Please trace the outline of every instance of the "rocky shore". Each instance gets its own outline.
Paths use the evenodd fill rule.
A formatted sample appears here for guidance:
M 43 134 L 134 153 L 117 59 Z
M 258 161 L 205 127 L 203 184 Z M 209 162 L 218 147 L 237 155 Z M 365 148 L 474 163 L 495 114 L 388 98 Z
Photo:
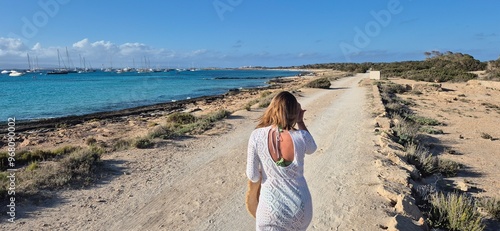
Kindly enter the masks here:
M 63 146 L 73 145 L 80 146 L 85 145 L 85 141 L 91 138 L 104 143 L 115 140 L 136 137 L 147 132 L 148 128 L 156 124 L 161 124 L 167 115 L 178 111 L 192 112 L 197 115 L 209 113 L 221 109 L 232 111 L 243 109 L 245 105 L 258 97 L 259 92 L 285 89 L 289 90 L 302 85 L 307 80 L 318 74 L 321 75 L 329 71 L 316 71 L 316 74 L 306 76 L 302 75 L 290 77 L 281 77 L 270 80 L 267 86 L 263 87 L 247 89 L 233 89 L 221 95 L 204 96 L 195 98 L 132 108 L 114 111 L 101 112 L 83 115 L 27 121 L 16 121 L 16 140 L 18 149 L 51 149 Z M 7 144 L 7 129 L 0 129 L 0 146 L 3 150 Z

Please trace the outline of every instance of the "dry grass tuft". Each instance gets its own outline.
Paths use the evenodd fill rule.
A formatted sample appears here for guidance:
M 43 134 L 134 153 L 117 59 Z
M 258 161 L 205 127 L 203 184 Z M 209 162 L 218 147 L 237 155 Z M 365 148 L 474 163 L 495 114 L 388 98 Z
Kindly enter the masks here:
M 143 138 L 137 138 L 137 139 L 133 141 L 132 145 L 137 148 L 142 149 L 152 148 L 154 145 L 154 143 L 151 138 L 145 137 L 141 137 Z
M 498 221 L 500 221 L 500 200 L 499 200 L 495 198 L 480 198 L 478 202 L 478 206 L 480 207 L 494 219 Z
M 38 162 L 34 162 L 27 167 L 24 171 L 20 172 L 20 180 L 28 192 L 36 193 L 39 189 L 50 189 L 59 188 L 65 186 L 84 186 L 89 184 L 93 181 L 93 177 L 100 159 L 103 150 L 92 146 L 91 148 L 79 149 L 71 153 L 56 161 Z
M 479 231 L 484 230 L 484 226 L 481 222 L 481 217 L 473 200 L 473 199 L 461 194 L 451 193 L 447 195 L 440 193 L 431 196 L 431 209 L 428 221 L 432 228 L 443 228 L 449 230 Z
M 313 80 L 305 85 L 305 87 L 313 88 L 328 89 L 330 88 L 331 84 L 330 79 L 326 77 L 322 78 L 321 78 Z

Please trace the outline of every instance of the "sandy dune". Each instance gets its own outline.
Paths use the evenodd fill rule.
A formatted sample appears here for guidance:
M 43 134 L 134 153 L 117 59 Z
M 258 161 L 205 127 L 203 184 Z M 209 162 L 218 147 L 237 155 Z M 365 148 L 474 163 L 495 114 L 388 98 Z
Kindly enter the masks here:
M 26 216 L 17 220 L 16 225 L 1 223 L 2 230 L 14 229 L 21 230 L 232 230 L 254 230 L 254 219 L 245 211 L 244 196 L 246 188 L 245 166 L 247 140 L 264 109 L 257 109 L 250 111 L 238 111 L 222 124 L 219 129 L 226 130 L 225 134 L 165 143 L 159 148 L 147 150 L 131 150 L 114 153 L 103 157 L 105 163 L 113 174 L 108 181 L 86 190 L 70 190 L 62 192 L 56 199 L 45 201 L 40 206 L 26 208 Z M 388 218 L 386 211 L 388 206 L 375 190 L 378 183 L 374 163 L 374 136 L 370 122 L 370 111 L 366 98 L 367 90 L 357 84 L 363 78 L 367 78 L 366 73 L 333 82 L 331 90 L 303 89 L 298 99 L 306 111 L 305 120 L 318 145 L 318 152 L 306 158 L 305 175 L 312 193 L 314 213 L 309 230 L 380 230 L 379 225 L 385 224 Z

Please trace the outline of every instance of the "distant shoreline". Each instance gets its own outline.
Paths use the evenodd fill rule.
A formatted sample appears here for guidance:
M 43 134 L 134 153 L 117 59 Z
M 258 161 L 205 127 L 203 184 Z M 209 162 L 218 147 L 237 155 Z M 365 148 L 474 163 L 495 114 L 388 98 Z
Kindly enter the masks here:
M 134 107 L 123 109 L 98 112 L 79 115 L 72 115 L 60 117 L 23 120 L 17 120 L 16 127 L 16 132 L 22 132 L 39 129 L 55 129 L 59 125 L 63 125 L 67 126 L 79 124 L 92 120 L 98 120 L 137 115 L 146 113 L 151 114 L 162 112 L 170 112 L 184 109 L 186 105 L 202 101 L 209 103 L 219 99 L 223 99 L 226 95 L 236 93 L 240 91 L 249 91 L 275 88 L 276 86 L 288 82 L 286 81 L 279 81 L 282 79 L 293 78 L 298 76 L 285 76 L 283 77 L 276 77 L 269 80 L 266 86 L 261 86 L 241 89 L 229 89 L 226 93 L 213 95 L 195 97 L 188 99 L 178 100 L 170 102 L 165 102 L 148 105 Z M 8 130 L 0 129 L 0 134 L 6 134 Z M 301 73 L 302 75 L 305 71 Z

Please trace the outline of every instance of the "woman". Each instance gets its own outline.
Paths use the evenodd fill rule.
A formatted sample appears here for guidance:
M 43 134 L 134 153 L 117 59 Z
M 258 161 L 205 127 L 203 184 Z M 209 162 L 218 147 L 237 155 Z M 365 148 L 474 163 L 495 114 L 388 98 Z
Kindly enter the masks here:
M 312 219 L 312 205 L 311 196 L 303 174 L 304 157 L 306 153 L 311 155 L 316 149 L 316 145 L 303 120 L 304 112 L 294 96 L 288 92 L 284 91 L 276 95 L 260 120 L 258 125 L 249 138 L 246 175 L 252 182 L 256 182 L 262 177 L 260 195 L 256 215 L 256 230 L 306 230 Z M 299 126 L 298 130 L 294 129 L 295 125 Z

